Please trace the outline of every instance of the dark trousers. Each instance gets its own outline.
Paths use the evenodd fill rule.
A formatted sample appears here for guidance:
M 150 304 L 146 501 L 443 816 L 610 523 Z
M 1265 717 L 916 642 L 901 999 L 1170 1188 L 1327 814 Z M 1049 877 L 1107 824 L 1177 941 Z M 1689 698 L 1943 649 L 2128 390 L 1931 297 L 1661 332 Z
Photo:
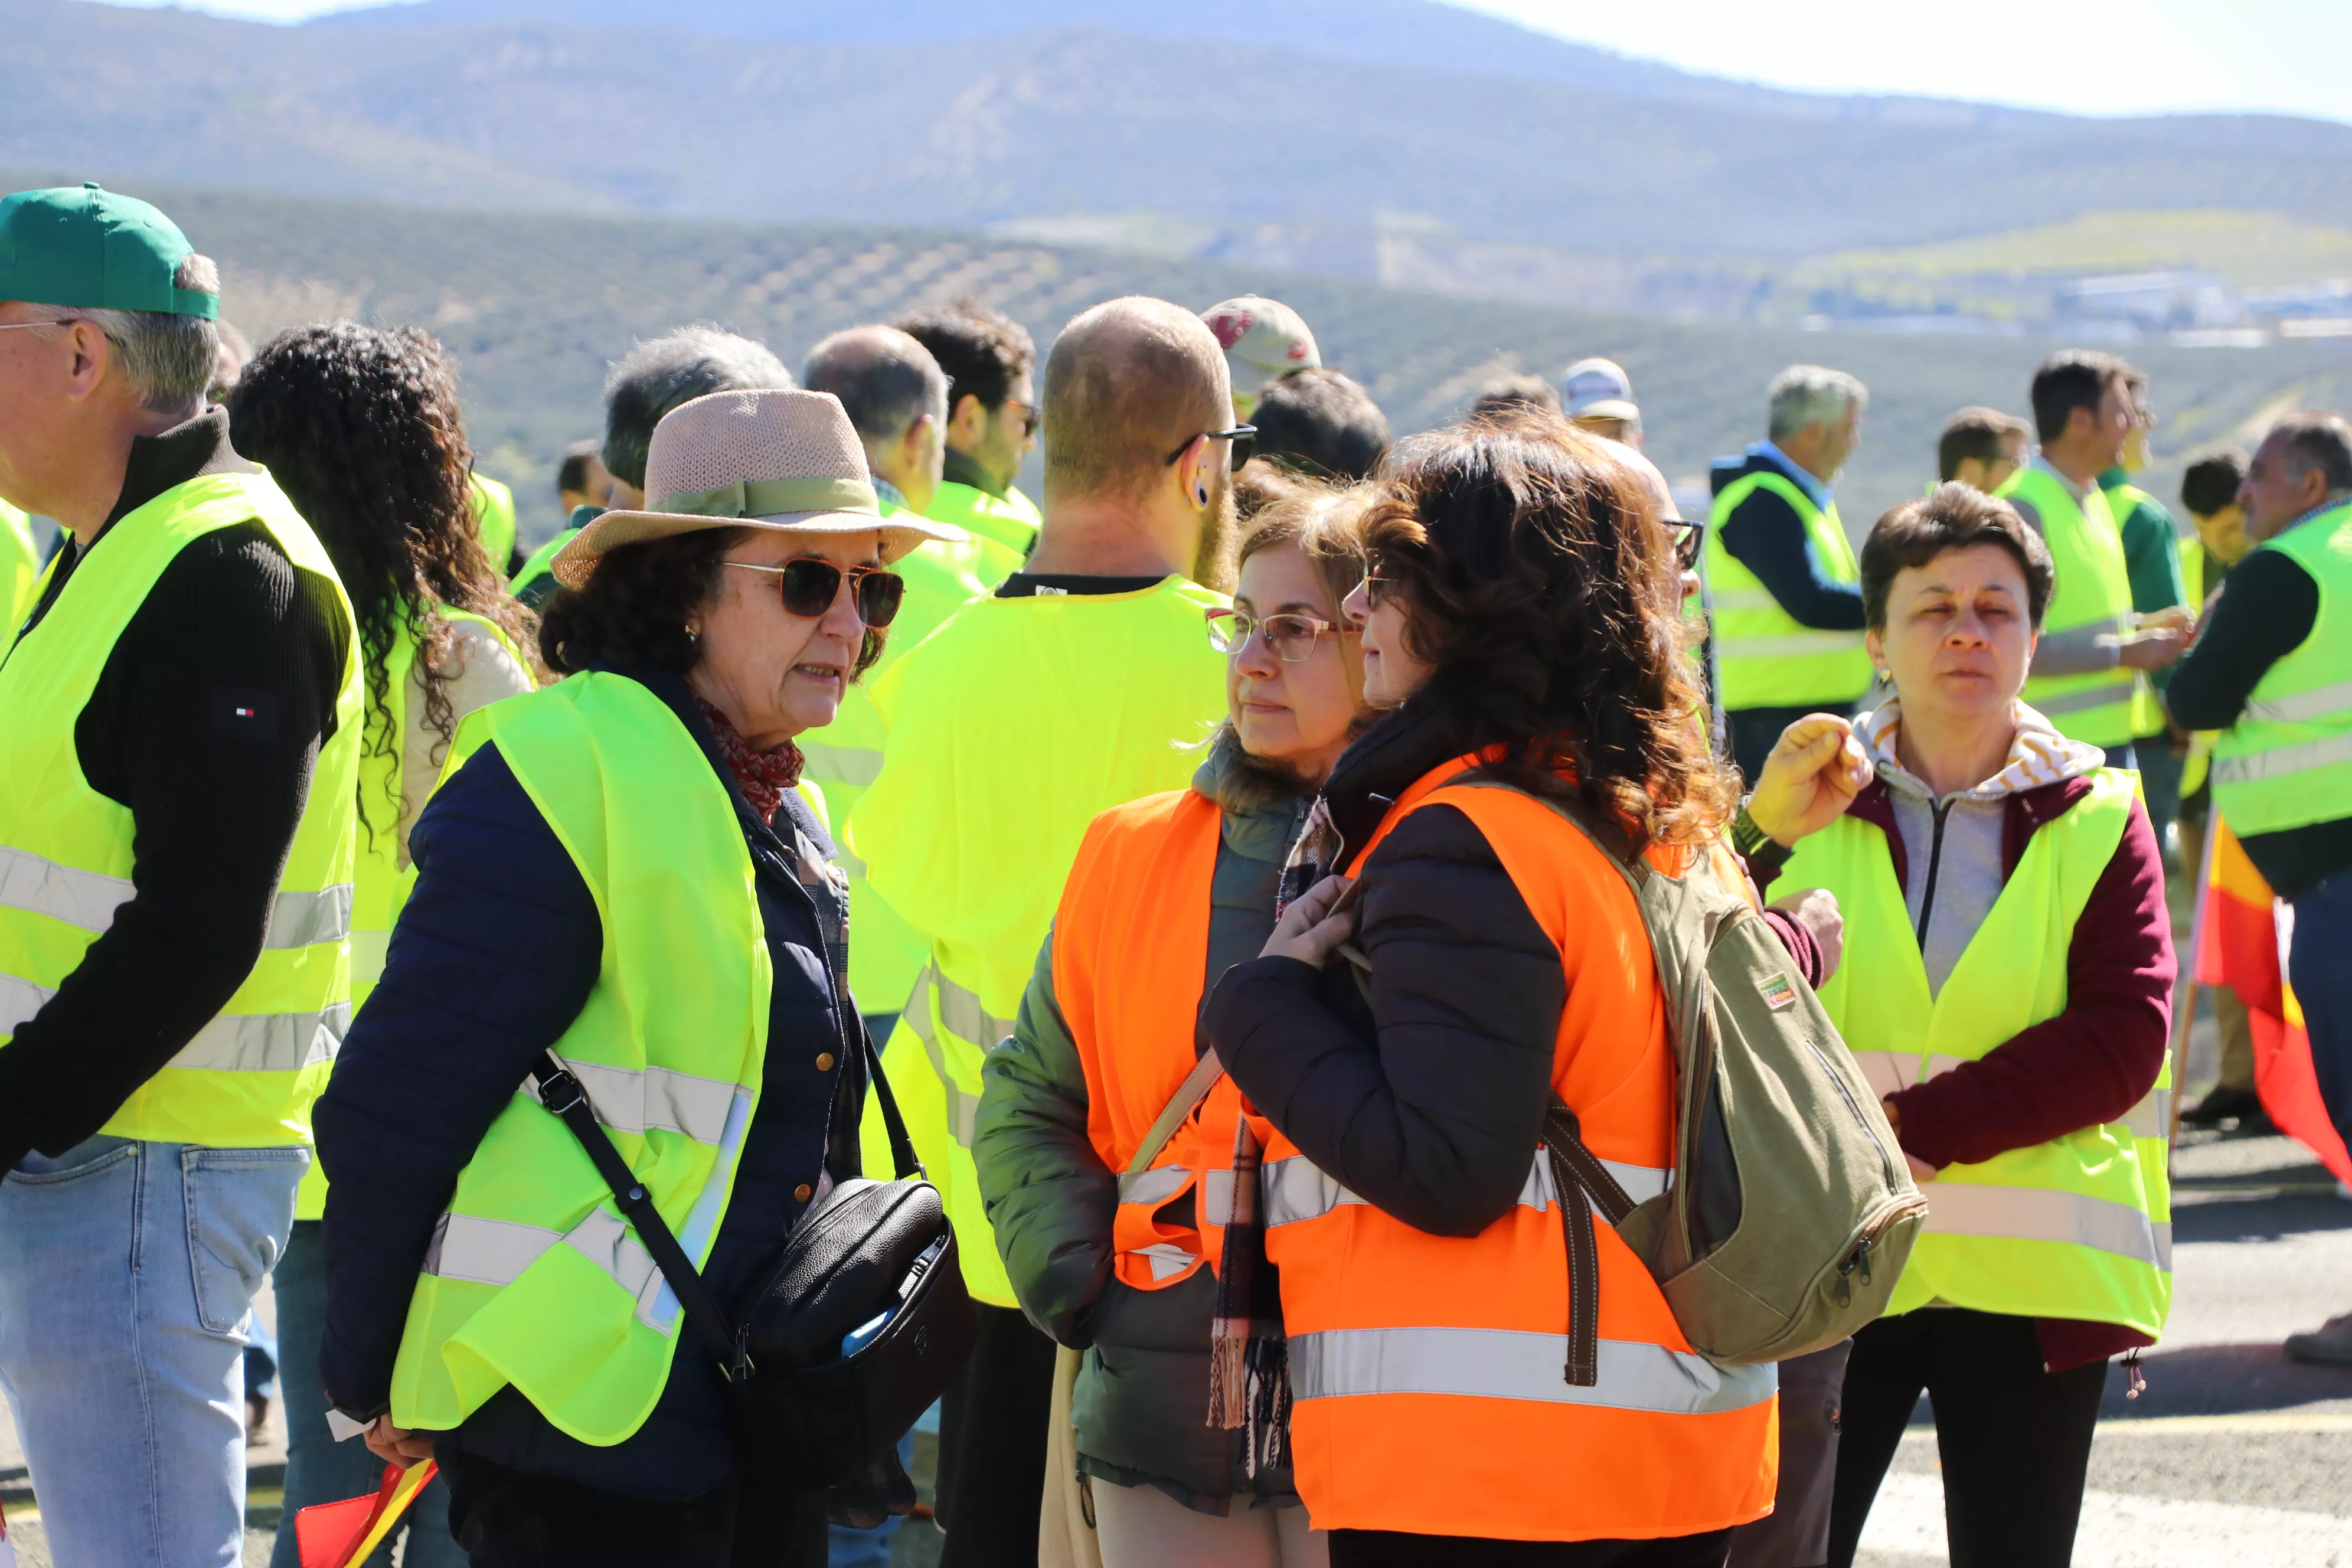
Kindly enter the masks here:
M 941 1397 L 936 1515 L 946 1538 L 940 1559 L 941 1568 L 1035 1568 L 1056 1347 L 1017 1310 L 975 1303 L 980 1330 L 971 1359 Z
M 1845 1380 L 1829 1562 L 1838 1568 L 1851 1568 L 1869 1510 L 1924 1387 L 1932 1401 L 1942 1471 L 1950 1568 L 2068 1568 L 2107 1364 L 2104 1361 L 2056 1373 L 2044 1373 L 2035 1322 L 2029 1318 L 1930 1307 L 1874 1322 L 1857 1333 Z
M 762 1486 L 725 1488 L 682 1501 L 655 1501 L 603 1492 L 563 1479 L 511 1469 L 443 1444 L 436 1451 L 448 1486 L 450 1527 L 472 1568 L 639 1568 L 656 1563 L 667 1568 L 823 1568 L 827 1557 L 825 1506 L 822 1491 L 793 1492 Z
M 1339 1530 L 1328 1532 L 1331 1568 L 1451 1568 L 1454 1565 L 1491 1568 L 1718 1568 L 1725 1563 L 1732 1532 L 1727 1529 L 1700 1535 L 1656 1540 L 1601 1540 L 1554 1542 L 1416 1534 L 1398 1531 Z
M 1732 759 L 1740 771 L 1747 788 L 1752 790 L 1769 757 L 1786 728 L 1797 720 L 1817 712 L 1850 717 L 1854 710 L 1853 703 L 1826 702 L 1794 706 L 1762 707 L 1727 710 L 1726 717 Z
M 1733 1530 L 1729 1568 L 1821 1568 L 1828 1560 L 1830 1523 L 1839 1452 L 1842 1390 L 1853 1341 L 1844 1340 L 1817 1352 L 1779 1363 L 1779 1468 L 1774 1512 Z
M 2337 871 L 2289 900 L 2296 919 L 2288 976 L 2304 1011 L 2318 1088 L 2330 1120 L 2339 1135 L 2352 1145 L 2352 967 L 2344 958 L 2352 949 L 2352 868 Z

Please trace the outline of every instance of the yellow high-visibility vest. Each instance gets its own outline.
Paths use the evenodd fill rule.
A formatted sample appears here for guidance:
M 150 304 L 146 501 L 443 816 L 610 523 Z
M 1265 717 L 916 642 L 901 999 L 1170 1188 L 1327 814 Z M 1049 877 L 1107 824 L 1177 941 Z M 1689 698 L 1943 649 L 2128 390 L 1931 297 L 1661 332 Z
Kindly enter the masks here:
M 2074 929 L 2126 832 L 2137 786 L 2133 773 L 2107 768 L 2091 773 L 2092 792 L 2034 833 L 2019 864 L 1949 976 L 1933 996 L 1884 830 L 1849 816 L 1801 841 L 1782 877 L 1789 889 L 1829 889 L 1846 917 L 1846 954 L 1819 996 L 1874 1088 L 1887 1094 L 1983 1057 L 2026 1028 L 2060 1014 L 2067 1004 L 2067 963 Z M 1948 1165 L 1922 1188 L 1930 1214 L 1888 1308 L 1890 1315 L 1937 1302 L 1996 1313 L 2116 1322 L 2156 1336 L 2165 1322 L 2171 1293 L 2171 1234 L 2166 1156 L 2171 1087 L 2168 1064 L 2145 1099 L 2123 1118 L 1975 1163 Z
M 2132 627 L 2132 595 L 2120 532 L 2105 494 L 2094 484 L 2078 502 L 2057 479 L 2040 468 L 2017 469 L 1997 490 L 1997 497 L 2024 501 L 2036 510 L 2056 574 L 2054 593 L 2044 615 L 2044 637 L 2096 626 L 2123 635 Z M 2069 738 L 2105 748 L 2122 747 L 2163 729 L 2161 710 L 2145 672 L 2119 666 L 2111 669 L 2061 676 L 2030 676 L 2022 698 Z
M 1722 529 L 1735 510 L 1759 488 L 1780 497 L 1795 510 L 1825 573 L 1835 582 L 1859 583 L 1857 560 L 1834 507 L 1818 508 L 1802 489 L 1780 473 L 1757 472 L 1730 483 L 1715 500 L 1703 548 L 1712 614 L 1711 627 L 1725 709 L 1822 704 L 1850 707 L 1868 690 L 1872 672 L 1862 632 L 1806 627 L 1787 612 L 1767 586 L 1722 544 Z
M 602 916 L 603 953 L 597 980 L 580 1013 L 551 1047 L 583 1084 L 610 1138 L 698 1268 L 708 1262 L 761 1087 L 772 975 L 749 851 L 730 795 L 693 736 L 659 696 L 621 675 L 593 671 L 479 710 L 462 721 L 447 773 L 492 742 L 579 868 Z M 590 1445 L 614 1445 L 638 1429 L 663 1391 L 684 1324 L 679 1306 L 583 1150 L 557 1116 L 520 1092 L 508 1102 L 460 1175 L 414 1293 L 392 1383 L 392 1417 L 405 1427 L 446 1432 L 510 1384 L 560 1430 Z
M 320 745 L 257 962 L 220 1012 L 106 1121 L 100 1132 L 131 1139 L 226 1147 L 278 1146 L 310 1142 L 310 1109 L 348 1027 L 357 773 L 362 706 L 358 630 L 331 561 L 311 530 L 265 474 L 205 475 L 173 487 L 116 521 L 65 583 L 39 625 L 19 639 L 15 624 L 0 632 L 0 1044 L 39 1011 L 133 893 L 135 822 L 129 808 L 94 790 L 79 768 L 74 729 L 115 644 L 162 574 L 185 546 L 221 529 L 257 521 L 299 571 L 333 584 L 349 648 L 336 700 L 336 731 Z
M 2219 736 L 2210 770 L 2215 805 L 2241 837 L 2352 817 L 2352 637 L 2334 619 L 2335 611 L 2352 603 L 2352 503 L 2305 520 L 2259 547 L 2288 556 L 2311 575 L 2318 587 L 2318 608 L 2312 630 L 2300 645 L 2273 664 L 2257 682 L 2237 722 Z

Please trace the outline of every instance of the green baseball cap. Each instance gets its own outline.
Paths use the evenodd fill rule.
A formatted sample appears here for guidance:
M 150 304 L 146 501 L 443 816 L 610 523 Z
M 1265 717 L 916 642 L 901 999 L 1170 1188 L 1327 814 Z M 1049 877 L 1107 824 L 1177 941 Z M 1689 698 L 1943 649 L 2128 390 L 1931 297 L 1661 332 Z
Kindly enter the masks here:
M 95 184 L 21 191 L 0 199 L 0 300 L 83 309 L 154 311 L 218 319 L 218 294 L 176 288 L 174 275 L 194 248 L 177 226 L 160 210 L 142 200 L 105 191 Z

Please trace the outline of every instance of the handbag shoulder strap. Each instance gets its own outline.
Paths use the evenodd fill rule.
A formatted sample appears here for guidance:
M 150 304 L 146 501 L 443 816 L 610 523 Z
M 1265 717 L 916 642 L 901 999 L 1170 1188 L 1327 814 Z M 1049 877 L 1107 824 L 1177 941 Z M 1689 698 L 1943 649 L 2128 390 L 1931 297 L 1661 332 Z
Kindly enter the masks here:
M 540 1103 L 561 1118 L 585 1151 L 680 1304 L 684 1313 L 730 1383 L 748 1380 L 752 1371 L 747 1347 L 730 1325 L 644 1186 L 635 1177 L 598 1121 L 583 1085 L 551 1050 L 536 1078 Z

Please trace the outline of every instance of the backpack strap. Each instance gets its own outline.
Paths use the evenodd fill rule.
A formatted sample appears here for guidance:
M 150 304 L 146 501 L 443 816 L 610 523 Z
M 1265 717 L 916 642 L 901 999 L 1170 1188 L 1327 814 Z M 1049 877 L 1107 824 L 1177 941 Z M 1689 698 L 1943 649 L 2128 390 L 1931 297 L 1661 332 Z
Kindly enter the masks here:
M 1223 1074 L 1222 1064 L 1213 1045 L 1205 1048 L 1147 1132 L 1122 1174 L 1132 1175 L 1146 1170 Z

